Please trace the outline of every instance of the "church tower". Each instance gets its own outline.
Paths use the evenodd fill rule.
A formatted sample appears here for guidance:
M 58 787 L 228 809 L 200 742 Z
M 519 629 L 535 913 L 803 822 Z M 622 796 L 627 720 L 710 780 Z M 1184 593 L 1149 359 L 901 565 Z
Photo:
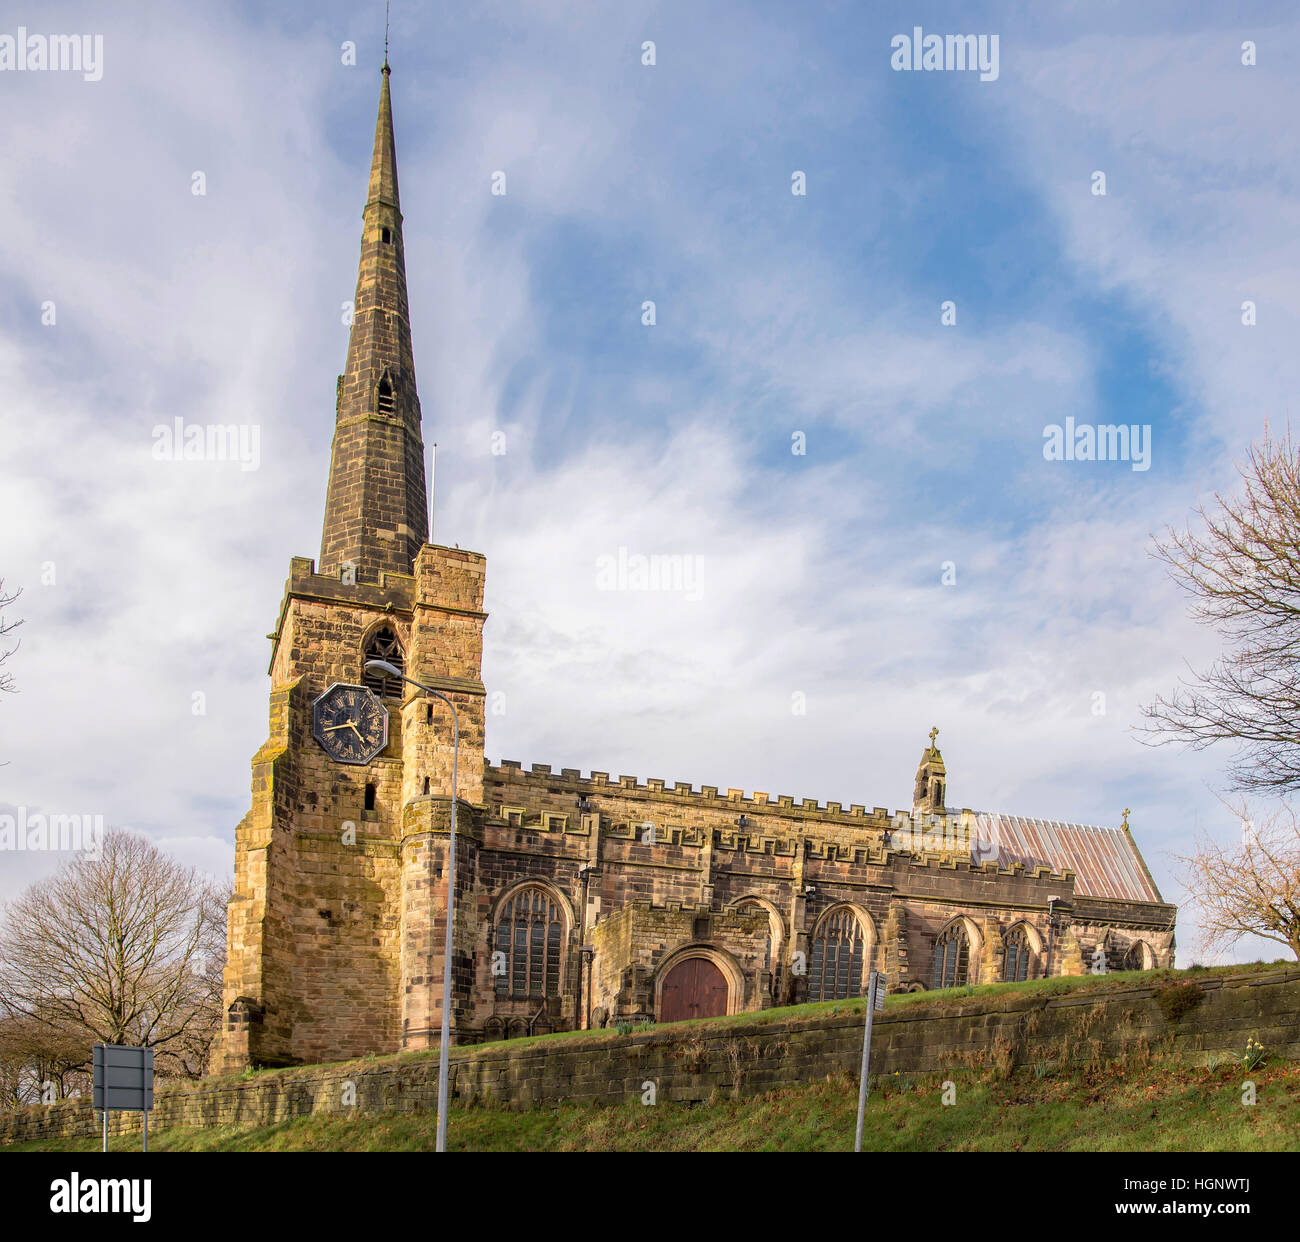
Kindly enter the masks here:
M 485 559 L 477 553 L 429 545 L 422 427 L 410 328 L 389 67 L 384 63 L 345 373 L 337 381 L 333 443 L 319 563 L 294 557 L 272 640 L 269 738 L 253 758 L 252 807 L 236 830 L 235 893 L 229 905 L 224 1031 L 214 1071 L 330 1060 L 423 1047 L 437 1041 L 441 1006 L 453 749 L 452 718 L 446 705 L 405 682 L 364 673 L 365 659 L 378 656 L 453 700 L 459 721 L 457 893 L 473 883 L 483 789 L 484 691 L 481 668 Z M 367 763 L 346 763 L 331 759 L 313 735 L 313 702 L 335 683 L 370 686 L 388 712 L 388 743 Z M 453 978 L 471 973 L 473 900 L 455 936 Z

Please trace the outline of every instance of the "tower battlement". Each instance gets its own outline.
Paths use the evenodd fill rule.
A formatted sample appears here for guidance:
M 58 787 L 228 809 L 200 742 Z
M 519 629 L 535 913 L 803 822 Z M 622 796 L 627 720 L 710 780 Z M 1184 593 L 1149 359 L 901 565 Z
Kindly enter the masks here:
M 821 803 L 816 799 L 796 799 L 792 796 L 757 792 L 747 795 L 742 789 L 702 786 L 697 790 L 690 782 L 668 782 L 654 777 L 641 781 L 634 776 L 622 775 L 611 778 L 608 772 L 592 770 L 584 778 L 580 769 L 562 768 L 556 771 L 549 764 L 535 763 L 528 768 L 517 761 L 504 759 L 498 764 L 485 766 L 485 777 L 508 783 L 520 782 L 546 786 L 560 785 L 576 793 L 615 793 L 679 801 L 684 804 L 699 803 L 711 809 L 733 806 L 758 814 L 791 812 L 799 816 L 846 822 L 865 820 L 882 824 L 890 820 L 891 812 L 880 806 L 868 811 L 864 805 L 852 804 L 846 809 L 840 802 Z

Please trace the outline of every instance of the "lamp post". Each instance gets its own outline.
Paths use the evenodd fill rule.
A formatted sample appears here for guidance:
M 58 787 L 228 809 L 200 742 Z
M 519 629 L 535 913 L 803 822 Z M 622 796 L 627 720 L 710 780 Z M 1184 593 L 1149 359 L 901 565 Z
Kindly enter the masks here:
M 383 660 L 372 659 L 365 662 L 365 670 L 396 678 L 416 687 L 447 704 L 453 715 L 453 764 L 450 821 L 450 840 L 448 852 L 446 930 L 444 951 L 438 1094 L 438 1110 L 436 1152 L 445 1152 L 446 1136 L 450 1014 L 453 940 L 452 938 L 457 824 L 459 725 L 456 706 L 448 696 L 431 687 L 407 677 L 393 665 Z
M 1061 918 L 1057 908 L 1061 900 L 1059 896 L 1048 897 L 1047 905 L 1048 913 L 1048 940 L 1044 968 L 1044 977 L 1051 977 L 1052 959 L 1058 934 L 1061 929 Z

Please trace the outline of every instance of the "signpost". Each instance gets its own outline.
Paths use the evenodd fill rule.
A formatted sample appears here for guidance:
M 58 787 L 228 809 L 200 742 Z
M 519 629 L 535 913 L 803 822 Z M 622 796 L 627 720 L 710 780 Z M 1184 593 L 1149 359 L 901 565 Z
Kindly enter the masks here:
M 868 981 L 866 1013 L 862 1056 L 855 1147 L 855 1152 L 861 1152 L 864 1123 L 865 1105 L 868 1087 L 870 1047 L 874 1012 L 883 1009 L 886 983 L 884 976 L 875 970 L 871 970 Z
M 143 1119 L 143 1151 L 147 1151 L 148 1115 L 153 1106 L 154 1082 L 154 1054 L 152 1049 L 132 1046 L 95 1044 L 93 1048 L 93 1108 L 103 1113 L 103 1150 L 107 1152 L 108 1130 L 108 1115 L 110 1111 L 140 1111 Z

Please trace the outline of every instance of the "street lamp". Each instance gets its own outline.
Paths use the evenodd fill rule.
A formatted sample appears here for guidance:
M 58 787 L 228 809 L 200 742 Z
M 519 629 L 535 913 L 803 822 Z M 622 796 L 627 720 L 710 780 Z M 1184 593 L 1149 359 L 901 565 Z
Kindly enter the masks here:
M 1044 967 L 1044 976 L 1050 978 L 1053 954 L 1058 934 L 1062 927 L 1062 919 L 1057 906 L 1063 900 L 1058 896 L 1052 896 L 1047 899 L 1048 921 L 1048 939 Z
M 392 664 L 382 660 L 374 659 L 365 661 L 365 671 L 381 673 L 408 683 L 441 700 L 451 709 L 453 720 L 453 762 L 448 863 L 446 930 L 444 953 L 438 1094 L 438 1111 L 436 1152 L 444 1152 L 446 1148 L 446 1132 L 452 961 L 453 944 L 452 939 L 457 820 L 459 727 L 457 710 L 451 699 L 439 691 L 410 678 Z

